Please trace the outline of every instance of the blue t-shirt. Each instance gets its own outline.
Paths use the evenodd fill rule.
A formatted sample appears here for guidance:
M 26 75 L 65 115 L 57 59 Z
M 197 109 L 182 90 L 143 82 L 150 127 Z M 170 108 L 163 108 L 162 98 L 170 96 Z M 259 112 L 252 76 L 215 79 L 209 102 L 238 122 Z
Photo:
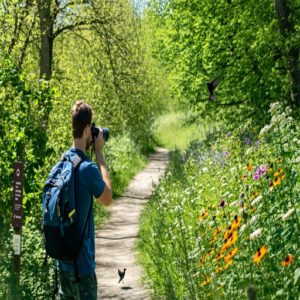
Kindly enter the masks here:
M 96 199 L 101 195 L 105 187 L 105 182 L 104 182 L 100 171 L 97 165 L 88 158 L 80 149 L 70 148 L 67 154 L 71 155 L 78 154 L 81 158 L 85 158 L 76 170 L 75 179 L 75 189 L 77 208 L 77 215 L 79 224 L 83 228 L 89 212 L 90 205 L 93 200 L 93 195 Z M 94 212 L 92 208 L 89 220 L 86 227 L 82 246 L 77 259 L 78 275 L 90 275 L 95 273 L 95 249 L 94 226 Z M 58 268 L 65 271 L 75 273 L 73 261 L 63 261 L 57 260 Z

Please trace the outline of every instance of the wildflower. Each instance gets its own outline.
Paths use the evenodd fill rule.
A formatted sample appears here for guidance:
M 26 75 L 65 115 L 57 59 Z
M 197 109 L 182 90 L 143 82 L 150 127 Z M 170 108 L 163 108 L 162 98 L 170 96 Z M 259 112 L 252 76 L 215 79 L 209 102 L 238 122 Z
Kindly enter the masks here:
M 292 263 L 293 259 L 293 256 L 290 254 L 288 254 L 288 255 L 282 263 L 282 266 L 285 266 L 283 267 L 287 266 Z
M 223 268 L 224 270 L 228 269 L 228 267 L 232 264 L 233 260 L 229 260 L 225 266 Z
M 197 264 L 198 269 L 199 268 L 205 263 L 205 259 L 203 257 L 202 260 L 201 258 Z
M 260 165 L 253 176 L 254 180 L 257 180 L 261 178 L 267 171 L 267 166 L 265 165 L 261 165 L 261 167 Z
M 221 199 L 220 204 L 219 202 L 219 207 L 224 207 L 225 203 L 224 199 Z
M 247 225 L 245 224 L 244 223 L 240 229 L 240 232 L 242 232 L 246 229 Z
M 279 168 L 274 174 L 275 178 L 276 177 L 283 172 L 283 168 Z
M 210 240 L 209 244 L 212 244 L 216 242 L 217 240 L 216 236 L 215 236 Z
M 258 264 L 265 255 L 267 252 L 267 248 L 265 245 L 263 246 L 262 247 L 257 249 L 257 251 L 254 256 L 253 259 L 254 263 Z
M 218 273 L 224 270 L 224 268 L 222 267 L 218 267 L 215 272 Z
M 248 163 L 247 165 L 247 169 L 248 171 L 252 171 L 253 169 L 253 165 L 252 165 Z
M 203 210 L 201 214 L 199 216 L 198 221 L 202 221 L 208 214 L 208 212 L 209 211 Z
M 236 205 L 238 202 L 238 200 L 236 200 L 230 203 L 230 205 L 231 207 Z
M 222 253 L 226 251 L 229 248 L 236 243 L 238 239 L 238 235 L 237 231 L 233 231 L 235 232 L 231 232 L 229 237 L 226 240 L 225 238 L 225 243 L 224 243 L 220 252 Z
M 204 282 L 201 283 L 201 286 L 204 286 L 211 282 L 212 279 L 211 278 L 207 278 Z
M 253 193 L 250 198 L 250 200 L 252 200 L 259 196 L 259 192 L 257 191 L 253 192 Z
M 296 209 L 292 208 L 290 209 L 282 216 L 282 220 L 285 221 L 296 211 L 294 210 Z
M 215 236 L 219 234 L 220 233 L 222 228 L 221 227 L 222 226 L 217 227 L 217 230 L 216 228 L 213 234 Z
M 225 240 L 229 239 L 232 235 L 231 226 L 229 227 L 231 228 L 224 233 L 224 238 Z
M 247 175 L 243 175 L 241 178 L 242 180 L 246 180 L 247 179 Z
M 225 260 L 226 264 L 227 263 L 231 260 L 232 260 L 232 259 L 238 251 L 238 248 L 237 247 L 233 249 L 233 250 L 229 252 L 227 256 L 226 256 L 224 260 Z
M 249 225 L 251 225 L 256 222 L 257 218 L 257 217 L 255 214 L 251 219 L 249 223 L 251 224 Z
M 223 254 L 220 252 L 219 252 L 213 261 L 215 262 L 219 260 L 223 257 Z
M 281 182 L 281 180 L 282 182 L 281 177 L 276 178 L 273 182 L 273 186 L 275 187 L 278 186 Z
M 262 228 L 261 230 L 260 228 L 256 230 L 251 234 L 250 235 L 250 240 L 252 240 L 260 236 L 262 232 Z
M 251 143 L 251 139 L 247 137 L 245 139 L 245 144 L 250 145 Z
M 238 215 L 236 215 L 232 224 L 232 230 L 236 230 L 240 225 L 242 218 L 237 216 Z
M 254 205 L 259 202 L 262 198 L 261 194 L 260 196 L 256 197 L 251 203 L 251 205 Z

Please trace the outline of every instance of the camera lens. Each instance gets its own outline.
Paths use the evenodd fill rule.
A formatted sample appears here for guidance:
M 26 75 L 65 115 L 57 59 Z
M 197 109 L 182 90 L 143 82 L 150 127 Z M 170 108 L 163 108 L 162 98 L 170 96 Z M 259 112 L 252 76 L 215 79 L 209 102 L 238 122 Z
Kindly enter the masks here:
M 109 138 L 109 129 L 107 128 L 102 128 L 103 136 L 104 141 L 107 142 Z

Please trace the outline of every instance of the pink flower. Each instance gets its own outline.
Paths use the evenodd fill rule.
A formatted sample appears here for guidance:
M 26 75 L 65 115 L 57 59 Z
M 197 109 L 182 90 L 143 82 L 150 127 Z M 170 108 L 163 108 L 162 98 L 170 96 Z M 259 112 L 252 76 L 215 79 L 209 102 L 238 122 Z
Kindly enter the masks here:
M 267 166 L 265 165 L 261 165 L 261 167 L 260 165 L 253 176 L 254 180 L 257 180 L 263 176 L 267 171 Z

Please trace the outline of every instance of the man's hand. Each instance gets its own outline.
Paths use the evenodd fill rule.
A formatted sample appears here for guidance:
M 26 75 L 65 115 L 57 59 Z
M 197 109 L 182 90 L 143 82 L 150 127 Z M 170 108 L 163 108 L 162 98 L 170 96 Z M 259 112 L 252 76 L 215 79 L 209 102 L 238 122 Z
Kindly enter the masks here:
M 110 177 L 106 166 L 103 154 L 103 147 L 105 143 L 103 136 L 103 133 L 101 128 L 100 131 L 94 142 L 95 144 L 95 151 L 97 164 L 99 168 L 105 183 L 105 187 L 103 192 L 99 198 L 98 199 L 99 202 L 106 206 L 110 205 L 112 202 L 112 190 Z
M 95 148 L 95 154 L 97 155 L 99 152 L 102 153 L 103 147 L 105 143 L 103 136 L 103 133 L 101 128 L 99 128 L 99 133 L 97 137 L 96 136 L 94 140 Z

